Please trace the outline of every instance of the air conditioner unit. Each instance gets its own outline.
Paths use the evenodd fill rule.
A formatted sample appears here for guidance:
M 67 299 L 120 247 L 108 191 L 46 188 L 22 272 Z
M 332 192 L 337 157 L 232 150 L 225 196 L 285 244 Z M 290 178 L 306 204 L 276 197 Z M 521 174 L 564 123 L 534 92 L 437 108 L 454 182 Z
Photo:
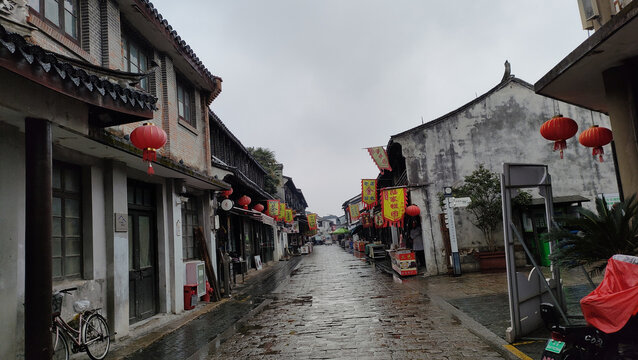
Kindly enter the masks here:
M 197 296 L 200 297 L 206 294 L 206 283 L 205 266 L 204 262 L 200 261 L 190 261 L 185 263 L 186 269 L 185 273 L 186 275 L 185 284 L 197 284 Z

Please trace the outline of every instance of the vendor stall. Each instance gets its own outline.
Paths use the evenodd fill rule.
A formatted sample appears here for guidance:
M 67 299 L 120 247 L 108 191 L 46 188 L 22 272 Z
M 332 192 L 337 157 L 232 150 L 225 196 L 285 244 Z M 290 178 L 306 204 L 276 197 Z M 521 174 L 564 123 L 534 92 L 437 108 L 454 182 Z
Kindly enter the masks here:
M 393 270 L 402 276 L 417 275 L 417 268 L 415 254 L 414 252 L 408 249 L 400 249 L 396 250 L 387 250 L 390 257 Z

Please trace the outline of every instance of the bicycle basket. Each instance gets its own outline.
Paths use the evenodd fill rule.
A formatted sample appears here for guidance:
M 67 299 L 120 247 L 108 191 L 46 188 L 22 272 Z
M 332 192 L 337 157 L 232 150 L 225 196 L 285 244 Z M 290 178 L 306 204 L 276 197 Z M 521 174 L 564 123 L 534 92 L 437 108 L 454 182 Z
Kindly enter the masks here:
M 52 297 L 52 311 L 55 315 L 55 313 L 59 313 L 61 311 L 63 296 L 65 295 L 61 293 L 54 293 Z

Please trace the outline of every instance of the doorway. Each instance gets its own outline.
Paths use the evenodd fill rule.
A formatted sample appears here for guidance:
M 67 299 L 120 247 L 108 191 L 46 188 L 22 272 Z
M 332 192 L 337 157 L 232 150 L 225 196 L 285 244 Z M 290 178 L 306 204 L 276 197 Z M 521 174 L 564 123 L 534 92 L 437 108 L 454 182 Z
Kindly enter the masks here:
M 150 317 L 157 313 L 157 307 L 156 244 L 154 193 L 152 185 L 129 181 L 128 197 L 129 263 L 129 323 L 131 324 Z

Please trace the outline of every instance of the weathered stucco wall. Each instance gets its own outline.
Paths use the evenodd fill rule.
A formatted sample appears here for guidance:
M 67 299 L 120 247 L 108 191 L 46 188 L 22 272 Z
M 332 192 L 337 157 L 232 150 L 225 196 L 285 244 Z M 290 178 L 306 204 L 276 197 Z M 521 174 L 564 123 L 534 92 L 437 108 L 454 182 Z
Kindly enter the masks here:
M 498 174 L 502 173 L 502 164 L 507 162 L 548 164 L 553 183 L 553 196 L 580 195 L 591 199 L 583 206 L 594 207 L 593 200 L 597 194 L 618 192 L 610 146 L 606 146 L 605 163 L 599 163 L 591 154 L 591 149 L 578 145 L 577 136 L 567 141 L 568 146 L 561 161 L 558 153 L 552 151 L 554 145 L 540 136 L 539 130 L 541 125 L 555 114 L 556 106 L 562 114 L 575 120 L 579 125 L 579 133 L 591 125 L 592 115 L 589 110 L 558 102 L 535 94 L 532 89 L 516 79 L 508 82 L 492 93 L 435 121 L 394 136 L 393 140 L 401 145 L 406 163 L 409 184 L 424 185 L 412 191 L 413 200 L 423 209 L 421 217 L 425 239 L 431 239 L 425 248 L 428 273 L 444 272 L 446 264 L 438 214 L 442 212 L 437 195 L 446 186 L 459 186 L 465 178 L 481 164 Z M 465 254 L 484 245 L 481 232 L 471 224 L 466 210 L 456 210 L 456 224 L 460 253 Z M 609 128 L 609 120 L 605 115 L 593 113 L 594 122 Z M 498 244 L 502 244 L 502 229 L 495 233 Z

